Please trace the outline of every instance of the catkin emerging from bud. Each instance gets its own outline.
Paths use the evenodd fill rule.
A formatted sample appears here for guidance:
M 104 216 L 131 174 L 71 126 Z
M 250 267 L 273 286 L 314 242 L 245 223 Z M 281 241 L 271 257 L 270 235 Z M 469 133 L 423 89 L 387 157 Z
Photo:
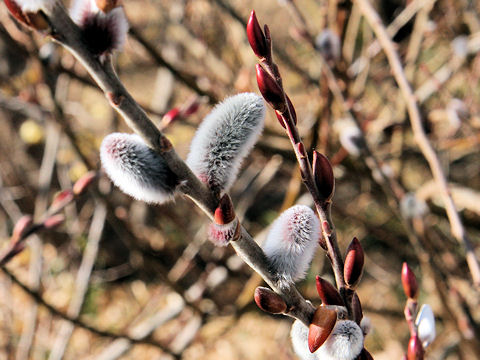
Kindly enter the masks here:
M 304 325 L 300 320 L 295 320 L 292 326 L 290 333 L 294 352 L 301 360 L 317 360 L 316 354 L 312 354 L 309 350 L 308 341 L 309 328 Z
M 85 44 L 93 54 L 99 56 L 110 53 L 115 50 L 121 50 L 125 41 L 128 29 L 128 23 L 122 6 L 115 7 L 107 12 L 102 11 L 98 6 L 96 0 L 75 0 L 71 9 L 70 13 L 73 20 L 81 29 Z
M 169 169 L 164 159 L 144 143 L 140 136 L 132 134 L 113 133 L 109 135 L 103 140 L 100 151 L 101 161 L 106 172 L 115 185 L 119 187 L 123 192 L 137 199 L 150 203 L 162 203 L 173 198 L 175 188 L 178 183 L 178 180 L 174 173 Z
M 192 140 L 190 152 L 186 161 L 196 175 L 211 188 L 219 192 L 224 192 L 228 190 L 235 180 L 243 159 L 248 153 L 261 133 L 263 127 L 265 112 L 265 107 L 261 97 L 252 93 L 243 93 L 231 97 L 216 106 L 212 112 L 205 118 Z
M 309 207 L 301 205 L 296 205 L 283 212 L 278 219 L 274 222 L 266 240 L 263 245 L 263 249 L 269 260 L 274 271 L 286 280 L 298 281 L 304 278 L 314 254 L 320 235 L 320 224 L 318 219 L 313 211 Z
M 328 360 L 354 360 L 359 355 L 363 348 L 364 342 L 364 338 L 362 330 L 354 321 L 348 320 L 339 320 L 330 335 L 323 345 L 316 352 L 317 359 Z

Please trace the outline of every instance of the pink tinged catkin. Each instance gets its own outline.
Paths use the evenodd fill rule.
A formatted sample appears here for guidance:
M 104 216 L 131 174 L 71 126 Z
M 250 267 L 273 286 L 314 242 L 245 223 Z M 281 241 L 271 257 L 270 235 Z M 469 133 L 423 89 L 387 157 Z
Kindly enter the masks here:
M 164 159 L 144 143 L 140 136 L 133 134 L 112 133 L 103 140 L 100 151 L 101 162 L 107 174 L 116 186 L 117 186 L 125 193 L 136 199 L 150 203 L 155 203 L 159 204 L 167 201 L 173 199 L 175 187 L 178 185 L 178 180 L 174 173 L 169 169 Z
M 328 360 L 354 360 L 362 351 L 364 344 L 364 338 L 362 329 L 354 321 L 348 320 L 338 320 L 330 335 L 324 343 L 315 353 L 317 359 Z
M 272 269 L 282 278 L 288 281 L 298 281 L 303 279 L 309 267 L 317 246 L 320 235 L 320 223 L 314 212 L 309 207 L 302 205 L 297 205 L 288 209 L 284 212 L 275 220 L 264 244 L 263 249 L 270 262 Z
M 265 106 L 261 97 L 253 93 L 242 93 L 228 98 L 214 108 L 206 117 L 198 129 L 192 141 L 189 154 L 186 161 L 194 173 L 213 190 L 220 192 L 227 192 L 236 178 L 243 159 L 251 149 L 262 132 L 265 114 Z
M 87 47 L 94 55 L 101 56 L 123 48 L 128 30 L 128 22 L 125 15 L 123 7 L 119 6 L 115 7 L 107 12 L 102 11 L 97 5 L 96 0 L 74 0 L 70 13 L 73 20 L 81 29 L 84 42 Z

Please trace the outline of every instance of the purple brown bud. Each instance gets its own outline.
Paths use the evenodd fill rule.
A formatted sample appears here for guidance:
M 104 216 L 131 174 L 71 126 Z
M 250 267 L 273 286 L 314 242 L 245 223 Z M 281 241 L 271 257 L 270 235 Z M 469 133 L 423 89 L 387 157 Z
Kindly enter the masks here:
M 419 339 L 417 335 L 412 335 L 412 336 L 409 341 L 407 353 L 407 359 L 410 360 L 423 360 L 424 356 L 424 351 L 421 340 Z
M 265 37 L 263 32 L 259 24 L 254 9 L 251 13 L 246 27 L 248 40 L 253 51 L 257 57 L 262 58 L 266 58 L 268 54 L 268 49 Z
M 364 253 L 361 245 L 358 239 L 355 237 L 350 244 L 347 249 L 345 260 L 344 271 L 344 279 L 348 287 L 352 289 L 355 289 L 359 282 L 363 272 L 364 260 Z
M 317 291 L 321 300 L 323 305 L 336 305 L 343 306 L 345 305 L 339 293 L 335 287 L 327 281 L 323 279 L 319 276 L 316 276 L 316 283 Z
M 255 289 L 254 298 L 255 302 L 260 309 L 267 312 L 274 314 L 284 313 L 287 309 L 286 303 L 278 294 L 271 290 L 267 288 L 263 287 L 258 287 Z
M 309 326 L 308 340 L 308 344 L 310 352 L 313 353 L 324 343 L 329 336 L 333 329 L 337 321 L 337 314 L 335 310 L 334 310 L 319 306 L 315 312 L 311 323 Z
M 320 193 L 325 201 L 330 201 L 334 193 L 335 185 L 335 180 L 332 167 L 327 157 L 320 153 L 314 150 L 313 155 L 313 172 L 315 180 L 316 185 Z
M 258 63 L 256 66 L 256 73 L 257 83 L 260 91 L 265 100 L 271 105 L 273 109 L 283 113 L 286 109 L 283 92 L 281 88 L 273 77 Z
M 415 275 L 406 262 L 404 262 L 402 268 L 401 279 L 404 291 L 404 292 L 408 298 L 412 299 L 416 299 L 416 298 L 418 294 L 418 284 Z

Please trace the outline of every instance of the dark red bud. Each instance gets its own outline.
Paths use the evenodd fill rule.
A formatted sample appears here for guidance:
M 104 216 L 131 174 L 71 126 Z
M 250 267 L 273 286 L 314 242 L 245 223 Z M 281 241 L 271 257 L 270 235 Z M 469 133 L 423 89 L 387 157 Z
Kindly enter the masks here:
M 360 300 L 357 294 L 355 293 L 354 292 L 352 299 L 352 303 L 353 319 L 359 326 L 360 324 L 360 323 L 363 317 L 363 312 Z
M 258 63 L 256 66 L 256 71 L 257 83 L 260 91 L 265 100 L 271 105 L 274 110 L 277 110 L 282 113 L 285 111 L 286 107 L 284 101 L 284 96 L 282 90 L 274 78 Z
M 216 224 L 222 225 L 231 223 L 236 217 L 232 202 L 228 194 L 225 194 L 220 200 L 216 210 L 214 214 L 214 220 Z
M 418 337 L 417 335 L 413 335 L 410 339 L 409 341 L 407 353 L 407 359 L 410 360 L 423 360 L 424 356 L 424 350 L 421 341 Z
M 93 183 L 96 178 L 96 172 L 94 171 L 89 171 L 81 177 L 75 183 L 73 187 L 73 194 L 77 196 L 81 194 L 86 191 L 87 188 Z
M 284 313 L 287 309 L 285 301 L 277 294 L 271 290 L 267 288 L 263 287 L 257 287 L 254 294 L 254 298 L 257 305 L 260 309 L 266 312 L 273 313 L 273 314 Z
M 336 323 L 337 319 L 337 314 L 335 310 L 329 309 L 321 306 L 317 308 L 314 314 L 312 322 L 309 326 L 308 343 L 309 349 L 311 353 L 314 353 L 326 340 L 332 331 Z
M 348 287 L 354 289 L 358 284 L 360 280 L 363 271 L 364 261 L 364 254 L 363 249 L 358 239 L 354 238 L 350 244 L 347 249 L 344 267 L 344 279 Z
M 307 157 L 307 153 L 306 153 L 304 144 L 301 142 L 300 142 L 296 144 L 297 150 L 301 158 L 305 158 Z
M 324 200 L 330 200 L 333 196 L 335 185 L 335 180 L 332 167 L 327 157 L 320 153 L 314 150 L 313 155 L 313 172 L 316 184 L 318 189 Z
M 267 57 L 268 53 L 268 49 L 265 37 L 261 28 L 259 24 L 254 9 L 251 13 L 246 27 L 248 40 L 253 51 L 257 57 L 262 58 Z
M 161 123 L 161 128 L 163 129 L 169 125 L 178 118 L 180 114 L 180 110 L 176 107 L 174 107 L 166 113 L 164 115 L 162 118 Z
M 408 298 L 412 299 L 416 299 L 416 298 L 418 294 L 418 284 L 415 275 L 406 262 L 404 262 L 402 268 L 401 279 L 404 291 L 404 292 Z
M 327 281 L 321 278 L 320 276 L 316 276 L 316 283 L 317 291 L 321 300 L 323 305 L 335 305 L 344 306 L 344 303 L 339 293 L 335 287 Z

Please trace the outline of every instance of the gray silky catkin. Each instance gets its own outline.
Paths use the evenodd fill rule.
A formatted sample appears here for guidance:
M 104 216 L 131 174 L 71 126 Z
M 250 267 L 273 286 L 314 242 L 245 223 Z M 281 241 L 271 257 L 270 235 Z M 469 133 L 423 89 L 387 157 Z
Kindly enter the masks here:
M 186 162 L 195 174 L 212 189 L 219 192 L 227 192 L 236 178 L 242 161 L 251 149 L 262 132 L 265 114 L 265 106 L 262 98 L 254 93 L 242 93 L 226 99 L 215 107 L 205 118 L 194 136 Z
M 277 218 L 273 224 L 265 242 L 262 247 L 274 271 L 283 278 L 288 281 L 298 281 L 304 278 L 316 249 L 320 235 L 320 223 L 314 212 L 309 207 L 302 205 L 296 205 L 286 210 Z
M 145 144 L 139 135 L 132 134 L 112 133 L 103 140 L 100 151 L 101 162 L 107 174 L 114 184 L 120 188 L 123 192 L 137 199 L 150 203 L 162 203 L 172 199 L 178 180 L 174 173 L 169 169 L 163 158 Z
M 316 360 L 317 358 L 315 354 L 310 353 L 308 342 L 308 338 L 309 328 L 303 324 L 300 320 L 295 320 L 292 326 L 290 334 L 294 352 L 302 360 Z

